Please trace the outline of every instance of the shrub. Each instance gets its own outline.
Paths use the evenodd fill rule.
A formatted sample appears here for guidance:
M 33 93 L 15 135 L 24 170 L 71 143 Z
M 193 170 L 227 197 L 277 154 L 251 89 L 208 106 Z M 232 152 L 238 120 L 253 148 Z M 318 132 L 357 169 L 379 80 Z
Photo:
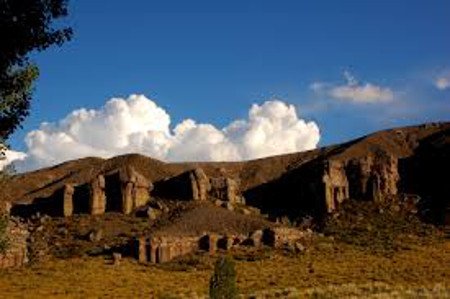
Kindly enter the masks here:
M 222 257 L 218 259 L 215 265 L 214 272 L 210 280 L 209 292 L 211 299 L 233 299 L 238 297 L 238 291 L 236 283 L 236 272 L 234 263 L 233 259 L 227 256 L 228 257 Z

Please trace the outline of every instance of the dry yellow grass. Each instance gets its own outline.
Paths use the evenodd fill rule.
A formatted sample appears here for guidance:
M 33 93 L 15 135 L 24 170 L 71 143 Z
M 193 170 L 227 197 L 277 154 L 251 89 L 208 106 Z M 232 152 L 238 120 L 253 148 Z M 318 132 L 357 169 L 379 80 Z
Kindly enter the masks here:
M 394 297 L 409 298 L 410 290 L 431 290 L 438 286 L 438 294 L 447 294 L 450 287 L 450 241 L 428 246 L 418 246 L 395 253 L 390 257 L 370 254 L 369 252 L 336 242 L 319 242 L 309 251 L 297 256 L 273 253 L 267 258 L 252 262 L 243 260 L 237 260 L 238 286 L 243 294 L 259 293 L 267 289 L 266 296 L 272 292 L 275 296 L 283 295 L 283 290 L 295 288 L 295 292 L 290 291 L 294 297 L 310 297 L 327 298 L 326 294 L 339 296 L 344 294 L 364 297 L 379 293 Z M 120 265 L 116 266 L 111 265 L 102 258 L 79 258 L 66 260 L 55 259 L 36 266 L 0 271 L 0 298 L 149 298 L 153 295 L 163 298 L 193 297 L 194 293 L 200 295 L 206 295 L 213 260 L 206 258 L 202 265 L 196 270 L 176 271 L 169 267 L 142 266 L 132 260 L 124 259 Z

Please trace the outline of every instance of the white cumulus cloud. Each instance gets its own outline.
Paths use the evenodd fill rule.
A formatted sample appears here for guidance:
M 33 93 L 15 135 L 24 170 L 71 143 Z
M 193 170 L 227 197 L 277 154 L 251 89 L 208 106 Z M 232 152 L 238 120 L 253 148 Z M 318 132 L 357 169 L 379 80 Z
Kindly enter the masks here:
M 4 167 L 10 164 L 15 161 L 18 162 L 18 161 L 22 161 L 28 156 L 24 153 L 10 150 L 6 150 L 0 154 L 0 170 L 4 169 Z
M 218 128 L 211 124 L 198 123 L 191 119 L 185 119 L 171 128 L 170 115 L 153 101 L 142 95 L 131 95 L 127 99 L 113 98 L 98 110 L 79 109 L 71 113 L 57 123 L 42 123 L 39 129 L 29 132 L 25 139 L 27 152 L 9 156 L 7 161 L 18 160 L 16 166 L 19 171 L 29 170 L 52 165 L 68 160 L 91 156 L 97 156 L 106 158 L 125 153 L 139 153 L 167 161 L 237 161 L 312 149 L 316 147 L 320 138 L 320 132 L 316 123 L 303 120 L 297 114 L 296 107 L 277 100 L 268 101 L 260 105 L 254 104 L 250 109 L 246 120 L 237 120 L 222 128 Z
M 346 80 L 346 84 L 342 85 L 337 85 L 321 82 L 315 82 L 310 85 L 310 88 L 315 92 L 319 94 L 324 94 L 338 100 L 348 101 L 354 103 L 378 103 L 389 102 L 394 99 L 394 92 L 389 88 L 380 86 L 370 83 L 360 83 L 350 72 L 344 72 L 344 76 Z

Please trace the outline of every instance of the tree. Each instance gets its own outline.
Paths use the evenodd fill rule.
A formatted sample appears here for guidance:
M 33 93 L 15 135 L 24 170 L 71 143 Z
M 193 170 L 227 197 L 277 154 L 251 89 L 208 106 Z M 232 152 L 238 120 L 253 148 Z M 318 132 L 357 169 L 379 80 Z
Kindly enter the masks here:
M 232 299 L 237 298 L 238 294 L 238 289 L 236 283 L 236 274 L 234 262 L 231 257 L 222 257 L 218 259 L 215 265 L 214 272 L 210 280 L 209 291 L 211 299 Z
M 21 123 L 29 113 L 31 98 L 32 100 L 33 83 L 39 75 L 38 67 L 30 62 L 29 55 L 34 51 L 42 51 L 55 44 L 59 46 L 71 39 L 72 31 L 71 27 L 55 28 L 54 21 L 67 16 L 68 12 L 68 0 L 0 0 L 0 143 L 8 138 Z
M 33 84 L 39 74 L 38 67 L 31 62 L 29 56 L 34 51 L 42 51 L 55 44 L 60 46 L 72 37 L 72 29 L 68 27 L 62 28 L 56 28 L 53 22 L 68 15 L 68 0 L 0 0 L 0 160 L 4 159 L 5 141 L 20 125 L 29 113 L 32 96 Z M 6 227 L 8 222 L 6 217 L 0 214 L 0 251 L 4 250 L 7 245 Z M 7 172 L 0 169 L 0 189 L 8 178 Z M 4 200 L 3 196 L 0 200 Z

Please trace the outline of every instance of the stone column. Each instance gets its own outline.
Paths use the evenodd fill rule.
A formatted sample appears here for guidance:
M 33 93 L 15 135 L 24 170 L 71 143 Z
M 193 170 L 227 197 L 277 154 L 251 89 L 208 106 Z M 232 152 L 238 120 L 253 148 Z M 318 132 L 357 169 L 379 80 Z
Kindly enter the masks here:
M 237 193 L 238 190 L 236 181 L 230 178 L 226 178 L 226 192 L 227 200 L 233 204 L 238 202 L 238 198 Z
M 122 207 L 123 211 L 121 211 L 125 214 L 129 214 L 132 212 L 133 208 L 133 183 L 129 182 L 125 183 L 122 183 L 122 186 L 124 186 L 122 189 Z
M 138 259 L 140 263 L 147 263 L 147 239 L 144 237 L 140 237 L 138 241 L 139 244 L 137 245 L 139 246 L 138 251 Z
M 149 261 L 152 263 L 156 263 L 157 261 L 157 249 L 158 247 L 155 241 L 151 239 L 150 240 L 149 257 Z
M 202 201 L 206 200 L 208 195 L 208 191 L 210 190 L 210 183 L 208 178 L 204 172 L 201 168 L 197 168 L 190 172 L 189 177 L 191 182 L 192 196 L 193 200 L 197 200 Z
M 133 182 L 133 202 L 134 208 L 138 208 L 139 207 L 144 206 L 149 202 L 150 198 L 150 193 L 152 189 L 153 191 L 153 184 L 146 178 L 142 175 L 137 172 L 134 173 Z
M 197 182 L 193 173 L 190 173 L 189 176 L 191 185 L 192 193 L 192 199 L 196 201 L 196 200 L 200 200 L 199 190 Z
M 72 216 L 73 212 L 73 200 L 74 188 L 72 185 L 68 184 L 64 186 L 63 195 L 63 216 L 66 217 Z
M 333 212 L 335 209 L 334 191 L 333 188 L 329 182 L 328 176 L 327 174 L 323 180 L 323 185 L 322 185 L 324 189 L 323 192 L 325 198 L 324 199 L 327 211 L 329 213 Z
M 106 198 L 104 190 L 105 186 L 105 180 L 103 176 L 100 174 L 97 178 L 92 181 L 90 186 L 91 188 L 90 209 L 91 215 L 100 215 L 105 213 L 106 207 Z
M 349 199 L 350 198 L 349 189 L 349 188 L 348 183 L 346 187 L 344 187 L 344 193 L 345 199 Z
M 121 184 L 122 200 L 122 212 L 125 214 L 129 214 L 136 208 L 143 206 L 149 202 L 150 198 L 150 192 L 153 188 L 153 184 L 142 175 L 136 171 L 131 167 L 124 167 L 119 171 L 119 175 Z
M 209 244 L 208 243 L 209 249 L 209 253 L 210 255 L 214 255 L 216 253 L 217 249 L 218 236 L 214 234 L 209 234 L 208 238 Z
M 169 249 L 167 243 L 163 242 L 165 243 L 161 243 L 158 249 L 158 259 L 159 263 L 163 263 L 168 261 L 170 260 L 170 256 Z

